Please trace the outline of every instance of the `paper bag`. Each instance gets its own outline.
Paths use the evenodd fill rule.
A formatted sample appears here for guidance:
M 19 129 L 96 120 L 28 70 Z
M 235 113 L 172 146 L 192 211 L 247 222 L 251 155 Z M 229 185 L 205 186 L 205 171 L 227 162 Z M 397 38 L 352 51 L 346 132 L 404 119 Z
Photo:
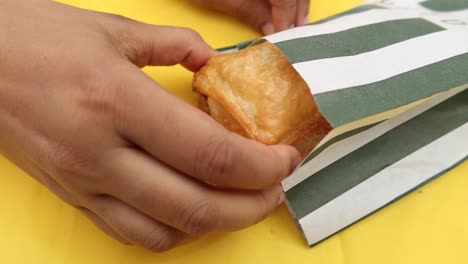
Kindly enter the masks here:
M 297 221 L 309 245 L 313 245 L 321 241 L 396 200 L 465 160 L 468 154 L 468 36 L 468 0 L 430 0 L 424 1 L 386 0 L 380 1 L 370 1 L 352 10 L 312 24 L 264 37 L 281 50 L 308 85 L 320 111 L 334 128 L 305 159 L 297 170 L 283 182 L 289 209 Z M 241 49 L 250 43 L 243 43 L 226 49 Z

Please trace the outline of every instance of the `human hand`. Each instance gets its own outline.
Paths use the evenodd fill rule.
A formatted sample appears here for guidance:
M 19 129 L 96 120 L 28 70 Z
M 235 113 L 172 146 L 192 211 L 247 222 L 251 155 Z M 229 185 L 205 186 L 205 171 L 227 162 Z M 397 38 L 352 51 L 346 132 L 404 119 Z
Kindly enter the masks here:
M 298 162 L 299 155 L 293 148 L 285 146 L 265 146 L 228 132 L 205 114 L 168 93 L 139 69 L 146 65 L 170 65 L 180 63 L 194 72 L 216 53 L 193 31 L 186 29 L 148 25 L 117 16 L 74 8 L 51 1 L 32 0 L 0 1 L 0 152 L 64 200 L 81 211 L 105 232 L 124 243 L 140 245 L 154 251 L 163 251 L 210 232 L 237 230 L 256 223 L 268 215 L 285 197 L 279 183 Z
M 226 13 L 239 18 L 248 23 L 264 34 L 267 35 L 287 29 L 296 26 L 300 26 L 308 23 L 308 16 L 310 0 L 191 0 L 194 2 L 204 7 Z

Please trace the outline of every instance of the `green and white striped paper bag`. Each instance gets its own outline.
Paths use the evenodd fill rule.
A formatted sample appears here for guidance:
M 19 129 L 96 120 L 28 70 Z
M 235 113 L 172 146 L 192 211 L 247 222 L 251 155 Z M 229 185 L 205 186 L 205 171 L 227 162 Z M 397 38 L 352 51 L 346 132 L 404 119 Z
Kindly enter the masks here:
M 333 127 L 331 131 L 283 184 L 286 193 L 288 207 L 300 226 L 309 245 L 314 245 L 396 200 L 465 160 L 468 152 L 468 0 L 383 0 L 367 2 L 352 10 L 312 24 L 272 35 L 264 38 L 279 47 L 308 85 L 321 112 Z M 236 50 L 248 46 L 248 42 L 227 48 Z
M 320 110 L 334 129 L 312 152 L 292 175 L 283 182 L 289 208 L 297 220 L 310 246 L 321 241 L 385 206 L 465 160 L 468 154 L 468 30 L 468 10 L 468 1 L 455 0 L 401 1 L 371 1 L 353 10 L 313 24 L 266 37 L 267 40 L 277 45 L 308 84 Z

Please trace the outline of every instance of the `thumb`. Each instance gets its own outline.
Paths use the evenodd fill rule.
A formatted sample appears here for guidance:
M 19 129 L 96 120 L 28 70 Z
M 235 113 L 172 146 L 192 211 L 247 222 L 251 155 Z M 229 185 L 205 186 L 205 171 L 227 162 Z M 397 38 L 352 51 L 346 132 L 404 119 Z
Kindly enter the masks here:
M 193 30 L 186 28 L 163 26 L 157 26 L 143 23 L 120 16 L 106 14 L 103 23 L 107 30 L 112 36 L 112 40 L 114 45 L 122 55 L 135 64 L 140 67 L 151 65 L 163 66 L 179 64 L 192 71 L 197 71 L 216 53 L 201 37 L 198 33 Z

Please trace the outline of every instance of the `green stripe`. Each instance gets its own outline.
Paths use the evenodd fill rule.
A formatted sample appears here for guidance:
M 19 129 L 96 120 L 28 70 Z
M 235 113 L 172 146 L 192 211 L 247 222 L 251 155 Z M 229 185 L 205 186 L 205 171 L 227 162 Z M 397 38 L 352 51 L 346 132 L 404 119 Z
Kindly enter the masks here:
M 415 70 L 404 73 L 382 81 L 360 86 L 318 94 L 314 96 L 315 100 L 321 111 L 333 127 L 335 127 L 379 113 L 387 111 L 433 95 L 451 88 L 468 84 L 468 52 L 440 62 L 425 66 Z
M 381 121 L 376 123 L 354 129 L 342 134 L 337 136 L 333 138 L 317 149 L 312 153 L 308 156 L 306 158 L 302 165 L 303 166 L 317 156 L 327 148 L 337 142 L 345 139 L 349 137 L 353 136 L 366 130 L 379 124 L 383 122 L 384 121 Z
M 321 35 L 301 38 L 275 43 L 292 63 L 297 63 L 307 61 L 345 56 L 351 56 L 381 48 L 413 38 L 444 30 L 445 29 L 426 20 L 419 18 L 407 19 L 387 21 L 379 23 L 362 26 L 335 33 Z
M 336 19 L 342 17 L 349 15 L 363 12 L 376 9 L 383 9 L 385 8 L 375 5 L 362 5 L 360 6 L 352 9 L 345 12 L 340 13 L 336 15 L 331 16 L 305 25 L 303 26 L 312 25 L 316 25 L 331 21 Z M 255 40 L 250 40 L 240 43 L 239 44 L 226 47 L 218 48 L 217 50 L 221 52 L 225 51 L 240 50 L 241 50 L 247 47 L 257 40 L 258 39 L 253 39 Z
M 342 13 L 325 18 L 315 22 L 304 25 L 304 26 L 311 25 L 316 25 L 321 24 L 349 15 L 363 12 L 376 9 L 383 9 L 385 8 L 375 5 L 364 5 L 357 7 Z M 236 51 L 241 50 L 249 46 L 258 39 L 253 39 L 255 40 L 250 40 L 240 43 L 239 44 L 226 47 L 218 48 L 217 50 L 221 52 L 232 51 Z
M 245 41 L 238 44 L 237 43 L 238 50 L 241 50 L 246 48 L 252 44 L 252 43 L 256 41 L 254 40 L 248 40 L 250 41 Z
M 458 127 L 468 122 L 468 89 L 434 107 L 384 134 L 308 178 L 286 192 L 288 200 L 298 219 L 302 218 L 340 195 L 398 161 Z
M 334 235 L 367 218 L 385 208 L 398 201 L 410 193 L 414 191 L 435 180 L 444 175 L 453 169 L 457 167 L 467 160 L 468 156 L 465 156 L 464 158 L 459 161 L 455 162 L 452 166 L 446 169 L 427 180 L 418 185 L 392 200 L 385 204 L 381 207 L 369 214 L 357 220 L 351 224 L 331 234 L 325 238 L 315 243 L 308 245 L 311 247 L 313 247 L 317 245 L 326 240 Z
M 307 25 L 316 25 L 325 23 L 348 15 L 360 13 L 365 12 L 370 10 L 381 9 L 385 9 L 384 7 L 373 5 L 367 4 L 369 5 L 362 5 L 347 11 L 328 17 L 309 24 Z
M 459 11 L 464 9 L 468 9 L 468 0 L 430 0 L 420 3 L 420 4 L 426 8 L 436 11 L 442 12 Z
M 255 40 L 251 40 L 243 42 L 242 42 L 236 45 L 234 45 L 226 47 L 218 48 L 217 51 L 224 52 L 238 51 L 246 48 L 252 44 Z
M 223 53 L 224 52 L 230 52 L 237 51 L 239 50 L 237 45 L 232 45 L 234 46 L 230 46 L 219 48 L 216 49 L 216 50 Z

